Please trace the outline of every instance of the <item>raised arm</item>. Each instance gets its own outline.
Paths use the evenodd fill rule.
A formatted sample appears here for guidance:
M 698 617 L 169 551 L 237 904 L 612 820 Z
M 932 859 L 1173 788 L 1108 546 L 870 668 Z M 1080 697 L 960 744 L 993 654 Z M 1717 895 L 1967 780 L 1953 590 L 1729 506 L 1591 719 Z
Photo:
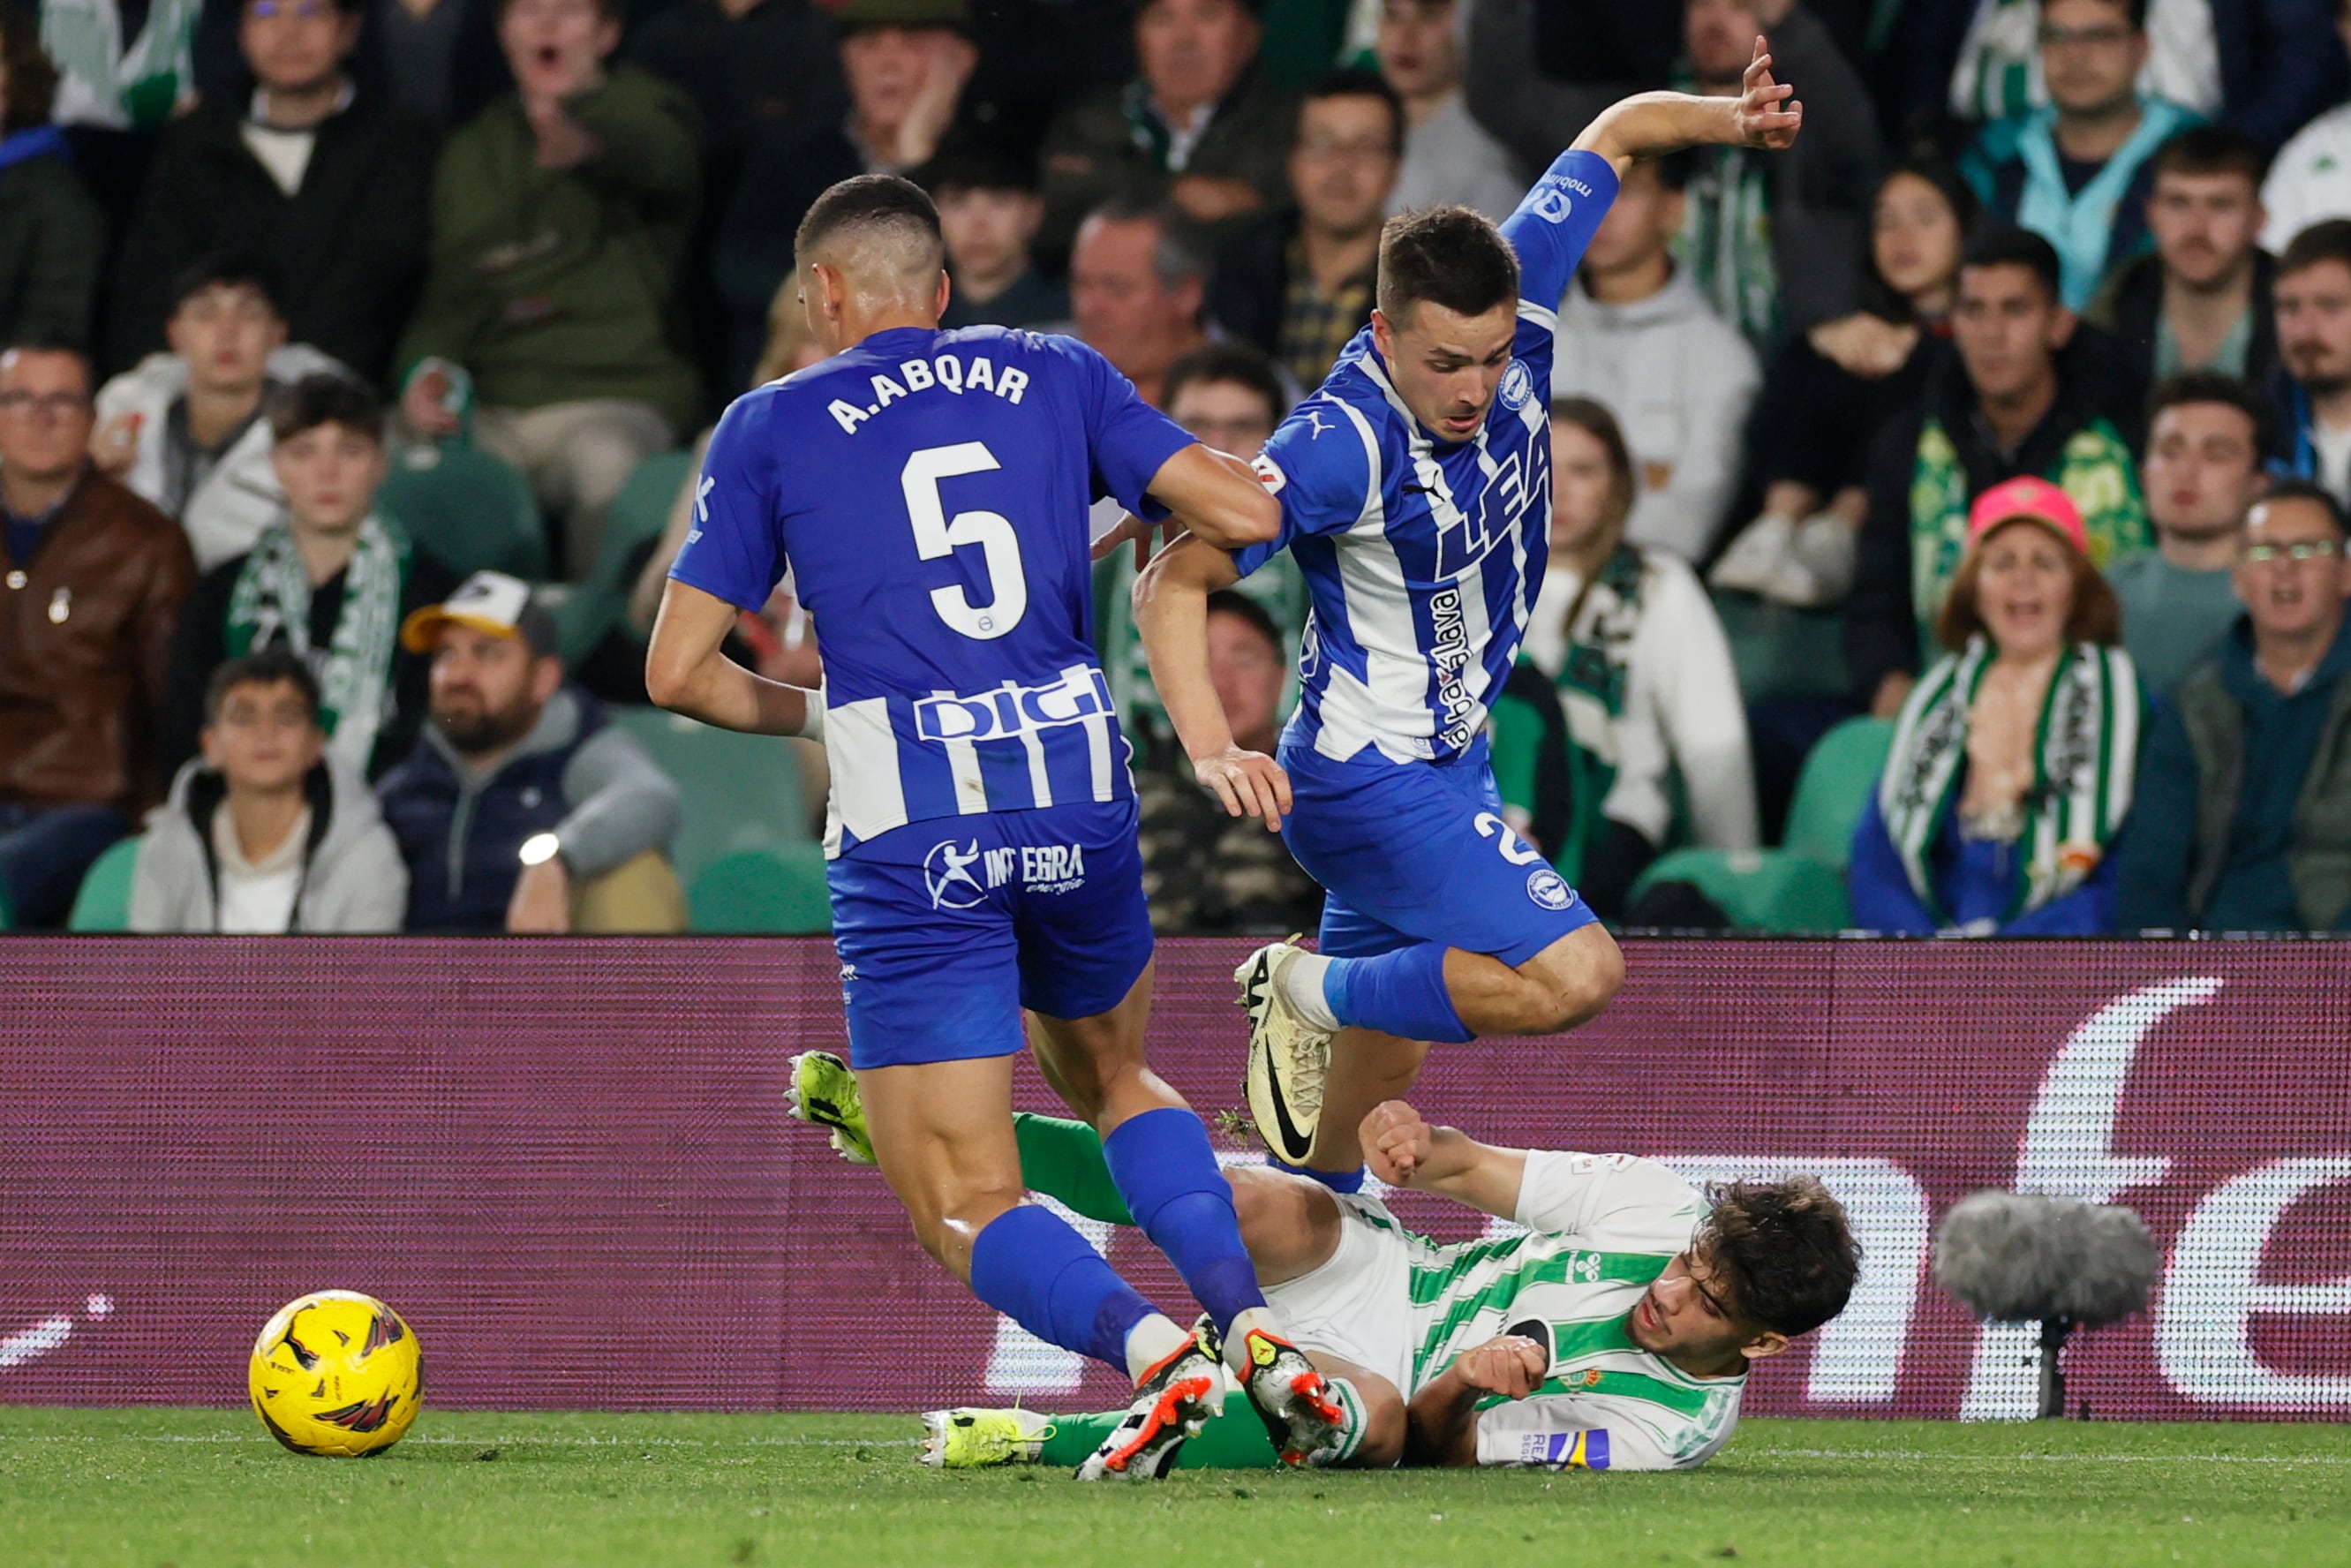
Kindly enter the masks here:
M 1390 1101 L 1374 1107 L 1360 1125 L 1359 1141 L 1371 1173 L 1388 1185 L 1439 1195 L 1505 1220 L 1515 1218 L 1525 1176 L 1526 1151 L 1485 1145 L 1451 1127 L 1430 1127 L 1415 1108 L 1403 1101 Z
M 1759 35 L 1740 98 L 1706 97 L 1664 91 L 1639 94 L 1620 100 L 1602 111 L 1574 141 L 1573 147 L 1607 158 L 1620 177 L 1632 162 L 1701 145 L 1740 145 L 1780 151 L 1792 144 L 1802 124 L 1802 105 L 1794 99 L 1792 86 L 1773 81 L 1766 40 Z

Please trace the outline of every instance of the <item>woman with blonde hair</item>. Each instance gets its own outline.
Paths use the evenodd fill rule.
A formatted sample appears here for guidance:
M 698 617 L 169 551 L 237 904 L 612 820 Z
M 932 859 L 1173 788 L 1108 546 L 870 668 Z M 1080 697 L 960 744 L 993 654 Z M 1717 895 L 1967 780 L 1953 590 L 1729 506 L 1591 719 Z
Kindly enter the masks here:
M 1607 408 L 1587 398 L 1567 398 L 1553 402 L 1552 555 L 1527 625 L 1520 662 L 1494 708 L 1493 764 L 1508 821 L 1539 846 L 1603 917 L 1617 915 L 1635 879 L 1666 845 L 1675 816 L 1671 779 L 1677 776 L 1698 841 L 1714 848 L 1751 849 L 1758 841 L 1757 811 L 1744 712 L 1727 639 L 1696 573 L 1672 552 L 1630 545 L 1624 532 L 1636 491 L 1633 463 L 1619 425 Z
M 2145 703 L 2131 659 L 2119 647 L 2119 602 L 2087 558 L 2085 528 L 2076 506 L 2059 487 L 2028 476 L 1992 487 L 1970 510 L 1968 545 L 1936 627 L 1946 654 L 1921 678 L 1902 706 L 1886 767 L 1857 827 L 1849 880 L 1855 925 L 1865 929 L 1922 935 L 2091 935 L 2112 929 L 2117 841 L 2130 810 Z

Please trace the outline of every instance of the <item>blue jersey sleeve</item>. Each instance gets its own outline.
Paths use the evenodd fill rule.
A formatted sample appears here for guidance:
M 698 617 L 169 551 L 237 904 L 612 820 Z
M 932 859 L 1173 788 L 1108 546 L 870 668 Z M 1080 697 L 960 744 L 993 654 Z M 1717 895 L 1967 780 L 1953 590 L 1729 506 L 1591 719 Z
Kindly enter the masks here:
M 1108 495 L 1135 515 L 1155 522 L 1165 517 L 1167 510 L 1147 500 L 1146 488 L 1167 461 L 1196 439 L 1142 399 L 1132 382 L 1094 349 L 1071 339 L 1050 338 L 1043 340 L 1075 363 L 1080 371 L 1081 394 L 1097 495 Z
M 1281 504 L 1281 527 L 1276 539 L 1232 553 L 1238 570 L 1245 578 L 1299 538 L 1340 533 L 1353 528 L 1377 501 L 1379 488 L 1370 441 L 1358 414 L 1336 398 L 1318 394 L 1293 411 L 1270 437 L 1253 466 Z
M 786 568 L 781 516 L 777 505 L 778 445 L 769 434 L 776 404 L 773 393 L 754 392 L 737 400 L 726 412 L 715 432 L 697 482 L 693 525 L 668 576 L 749 611 L 764 606 Z
M 1520 298 L 1548 312 L 1556 310 L 1594 233 L 1615 198 L 1620 184 L 1613 165 L 1604 157 L 1584 150 L 1563 152 L 1500 228 L 1519 255 L 1521 271 Z

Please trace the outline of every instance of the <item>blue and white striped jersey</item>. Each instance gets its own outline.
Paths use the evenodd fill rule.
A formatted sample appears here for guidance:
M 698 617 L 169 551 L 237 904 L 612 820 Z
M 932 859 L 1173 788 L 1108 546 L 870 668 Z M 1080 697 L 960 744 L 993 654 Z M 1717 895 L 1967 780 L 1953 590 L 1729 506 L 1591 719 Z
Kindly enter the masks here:
M 1128 750 L 1092 649 L 1089 507 L 1105 493 L 1145 517 L 1144 487 L 1192 438 L 1142 401 L 1131 383 L 1093 350 L 1068 339 L 986 326 L 953 331 L 898 328 L 735 401 L 717 427 L 699 482 L 696 521 L 670 576 L 746 609 L 761 606 L 789 567 L 796 595 L 812 614 L 825 670 L 826 743 L 831 779 L 826 852 L 835 856 L 913 821 L 1131 798 Z
M 1277 429 L 1259 461 L 1259 473 L 1284 505 L 1280 538 L 1235 554 L 1244 577 L 1280 549 L 1290 549 L 1308 582 L 1312 608 L 1299 662 L 1301 701 L 1289 737 L 1342 762 L 1371 747 L 1392 761 L 1449 761 L 1471 746 L 1514 660 L 1547 563 L 1551 486 L 1549 414 L 1557 305 L 1618 187 L 1612 165 L 1595 153 L 1565 152 L 1500 227 L 1518 253 L 1522 277 L 1515 350 L 1484 425 L 1470 442 L 1439 443 L 1405 407 L 1366 328 L 1344 351 L 1325 382 Z

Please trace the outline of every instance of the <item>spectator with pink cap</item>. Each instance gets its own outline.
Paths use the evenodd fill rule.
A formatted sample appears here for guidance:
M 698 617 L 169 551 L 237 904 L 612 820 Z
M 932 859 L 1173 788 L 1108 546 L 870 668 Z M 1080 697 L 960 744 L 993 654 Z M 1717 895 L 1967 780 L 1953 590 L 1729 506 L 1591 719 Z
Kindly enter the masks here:
M 1857 827 L 1849 877 L 1855 923 L 1864 929 L 1917 935 L 2089 935 L 2113 929 L 2117 840 L 2131 808 L 2143 715 L 2138 677 L 2119 644 L 2119 604 L 2088 557 L 2088 533 L 2075 503 L 2056 485 L 2025 476 L 1988 489 L 1970 512 L 1967 547 L 1936 628 L 1945 653 L 1904 701 L 1886 768 Z

